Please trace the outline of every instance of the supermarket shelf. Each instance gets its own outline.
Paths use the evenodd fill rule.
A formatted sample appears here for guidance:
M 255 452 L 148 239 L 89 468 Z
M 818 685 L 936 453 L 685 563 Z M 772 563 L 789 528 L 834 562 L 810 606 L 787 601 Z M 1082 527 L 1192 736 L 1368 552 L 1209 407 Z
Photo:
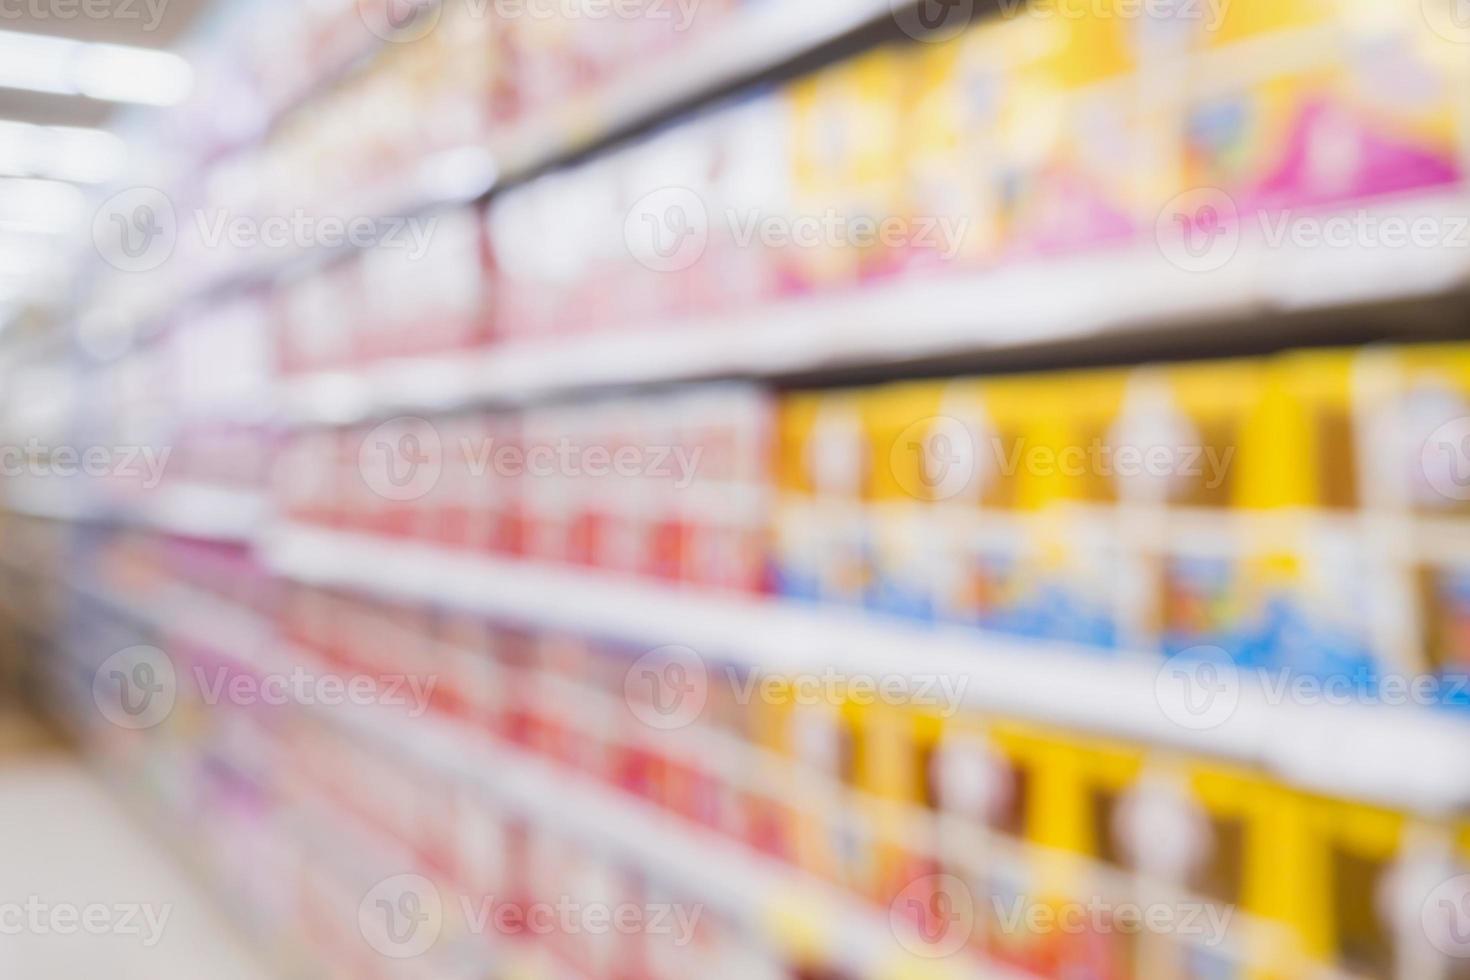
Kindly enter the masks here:
M 406 217 L 477 199 L 605 143 L 625 137 L 684 108 L 690 108 L 812 54 L 854 32 L 895 17 L 919 0 L 806 0 L 797 6 L 770 2 L 756 4 L 694 40 L 655 57 L 615 79 L 565 103 L 539 111 L 481 145 L 448 148 L 397 180 L 364 214 Z M 347 242 L 337 249 L 314 248 L 223 272 L 165 299 L 161 306 L 139 317 L 145 323 L 163 318 L 180 305 L 241 286 L 268 281 L 327 251 L 351 251 L 357 246 Z M 370 47 L 281 109 L 265 133 L 277 132 L 282 121 L 364 69 L 387 42 Z M 484 158 L 484 181 L 476 186 L 459 181 L 448 190 L 434 187 L 434 164 L 452 156 Z
M 838 888 L 662 810 L 504 744 L 488 740 L 484 733 L 431 715 L 411 720 L 386 707 L 301 705 L 389 754 L 409 757 L 413 765 L 472 786 L 541 826 L 550 826 L 605 851 L 768 936 L 775 945 L 798 945 L 797 954 L 820 953 L 826 961 L 845 963 L 857 976 L 946 980 L 982 975 L 1002 980 L 1025 980 L 1023 975 L 957 956 L 941 961 L 918 960 L 900 946 L 885 915 Z M 143 607 L 88 587 L 85 593 L 147 624 L 186 637 L 255 671 L 289 671 L 293 665 L 313 663 L 313 655 L 264 642 L 264 625 L 252 615 L 190 590 L 177 590 Z M 385 866 L 410 869 L 415 864 L 405 845 L 387 841 L 366 849 L 345 848 L 343 853 L 397 854 Z M 322 844 L 330 851 L 341 849 L 340 841 Z
M 164 532 L 186 537 L 226 542 L 247 543 L 253 540 L 265 517 L 267 510 L 265 498 L 258 492 L 195 483 L 164 487 L 149 495 L 145 503 L 134 511 L 139 523 Z
M 556 393 L 637 384 L 724 377 L 781 377 L 958 355 L 1029 349 L 1070 341 L 1105 338 L 1167 326 L 1205 341 L 1219 338 L 1221 322 L 1244 323 L 1248 318 L 1366 306 L 1442 296 L 1470 288 L 1470 260 L 1455 249 L 1299 248 L 1247 239 L 1226 267 L 1206 274 L 1174 266 L 1154 242 L 1087 255 L 1039 260 L 976 274 L 904 278 L 892 283 L 670 324 L 658 330 L 614 331 L 503 343 L 485 352 L 392 362 L 359 372 L 327 372 L 284 383 L 285 418 L 294 424 L 346 424 L 405 411 L 430 411 L 472 404 L 517 404 Z M 1470 194 L 1457 193 L 1380 204 L 1367 211 L 1369 218 L 1470 215 Z
M 780 674 L 833 670 L 878 678 L 905 677 L 918 684 L 943 677 L 975 709 L 1266 767 L 1292 785 L 1437 815 L 1470 807 L 1470 723 L 1457 716 L 1405 707 L 1283 703 L 1248 675 L 1242 675 L 1229 715 L 1202 726 L 1183 686 L 1166 682 L 1156 657 L 1102 655 L 1085 647 L 987 634 L 965 628 L 931 626 L 850 610 L 686 590 L 566 568 L 451 553 L 439 548 L 295 527 L 276 528 L 263 539 L 266 560 L 284 574 L 304 582 L 353 588 L 393 598 L 465 609 L 507 621 L 582 632 L 652 648 L 668 645 L 686 646 L 712 662 L 732 662 Z

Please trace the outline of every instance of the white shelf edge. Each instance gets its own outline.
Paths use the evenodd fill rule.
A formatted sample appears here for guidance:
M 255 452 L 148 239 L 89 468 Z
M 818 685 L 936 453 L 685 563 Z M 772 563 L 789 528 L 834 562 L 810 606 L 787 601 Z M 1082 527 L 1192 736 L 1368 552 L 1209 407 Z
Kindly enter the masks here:
M 1197 717 L 1185 706 L 1186 691 L 1159 682 L 1161 663 L 1155 658 L 1105 654 L 1078 646 L 911 623 L 861 612 L 768 599 L 727 596 L 620 579 L 576 569 L 452 553 L 439 548 L 290 526 L 276 528 L 262 540 L 266 563 L 297 581 L 358 589 L 391 598 L 463 609 L 507 621 L 578 632 L 654 648 L 674 644 L 691 648 L 709 661 L 786 674 L 833 670 L 861 676 L 960 679 L 967 708 L 1262 767 L 1292 785 L 1346 798 L 1401 807 L 1430 816 L 1470 809 L 1470 726 L 1465 718 L 1426 709 L 1365 705 L 1272 703 L 1262 688 L 1244 675 L 1233 713 L 1210 728 L 1187 727 L 1173 719 Z
M 1153 242 L 969 273 L 906 276 L 886 284 L 776 302 L 732 313 L 699 317 L 653 330 L 588 332 L 539 340 L 508 340 L 479 352 L 397 360 L 359 370 L 345 369 L 305 375 L 283 383 L 286 421 L 295 425 L 346 424 L 398 411 L 436 410 L 477 403 L 516 404 L 566 391 L 728 376 L 766 377 L 830 368 L 871 366 L 945 355 L 1015 349 L 1194 320 L 1205 321 L 1184 330 L 1210 330 L 1213 320 L 1440 296 L 1470 285 L 1470 260 L 1450 249 L 1360 247 L 1312 249 L 1251 238 L 1226 267 L 1213 273 L 1190 272 L 1171 263 Z M 1361 210 L 1371 219 L 1470 213 L 1470 193 L 1457 191 L 1378 202 Z
M 17 515 L 77 523 L 96 522 L 145 527 L 169 534 L 225 543 L 247 544 L 253 542 L 268 513 L 267 499 L 261 492 L 197 483 L 168 485 L 141 495 L 134 502 L 106 500 L 93 492 L 57 489 L 75 481 L 53 481 L 17 482 L 8 489 L 0 509 Z

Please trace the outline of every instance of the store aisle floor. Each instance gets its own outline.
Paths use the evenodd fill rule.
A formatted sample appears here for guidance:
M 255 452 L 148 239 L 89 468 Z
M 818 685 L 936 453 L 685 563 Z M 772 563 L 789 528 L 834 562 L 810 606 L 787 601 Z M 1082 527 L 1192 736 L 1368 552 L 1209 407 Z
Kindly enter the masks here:
M 199 980 L 267 980 L 267 973 L 203 893 L 77 759 L 11 717 L 0 719 L 0 977 L 30 980 Z

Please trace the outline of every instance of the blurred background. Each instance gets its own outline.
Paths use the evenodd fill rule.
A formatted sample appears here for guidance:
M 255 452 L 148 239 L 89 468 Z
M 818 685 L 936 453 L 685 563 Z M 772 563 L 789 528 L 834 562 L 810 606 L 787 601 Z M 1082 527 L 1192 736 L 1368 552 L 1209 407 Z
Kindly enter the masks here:
M 685 980 L 1470 978 L 1470 3 L 1433 0 L 0 0 L 0 824 L 0 974 L 17 977 Z

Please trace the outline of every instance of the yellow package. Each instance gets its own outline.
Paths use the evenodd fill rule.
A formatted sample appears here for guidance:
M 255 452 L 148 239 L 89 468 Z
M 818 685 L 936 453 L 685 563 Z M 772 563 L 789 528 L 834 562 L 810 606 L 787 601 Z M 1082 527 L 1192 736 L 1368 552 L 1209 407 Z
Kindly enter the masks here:
M 1018 534 L 1008 513 L 1015 500 L 1016 470 L 1007 468 L 1008 449 L 1024 438 L 1024 421 L 1017 404 L 992 397 L 999 387 L 979 380 L 966 379 L 944 383 L 939 387 L 937 415 L 909 435 L 920 443 L 923 459 L 917 471 L 918 491 L 930 501 L 927 517 L 935 544 L 930 587 L 933 616 L 942 621 L 974 624 L 999 603 L 1000 584 L 979 556 L 984 553 L 1015 554 Z M 980 547 L 986 541 L 992 542 L 989 549 Z
M 1169 370 L 1161 390 L 1154 376 L 1133 393 L 1135 413 L 1151 403 L 1155 418 L 1174 418 L 1162 430 L 1176 429 L 1181 420 L 1200 436 L 1175 463 L 1189 472 L 1171 473 L 1167 499 L 1176 501 L 1155 541 L 1161 550 L 1161 641 L 1166 654 L 1201 646 L 1220 647 L 1243 665 L 1332 674 L 1367 670 L 1380 658 L 1380 620 L 1394 616 L 1377 578 L 1380 568 L 1355 517 L 1358 437 L 1353 414 L 1354 354 L 1331 351 L 1288 355 L 1260 361 L 1187 366 Z
M 777 592 L 788 597 L 860 604 L 866 595 L 873 574 L 867 508 L 873 489 L 872 439 L 864 409 L 863 393 L 850 391 L 791 394 L 783 398 L 778 412 L 778 498 L 776 508 L 776 564 L 774 578 Z
M 1011 631 L 1104 647 L 1118 644 L 1123 592 L 1134 580 L 1126 571 L 1127 562 L 1111 505 L 1115 497 L 1113 473 L 1119 463 L 1108 455 L 1106 439 L 1122 408 L 1123 374 L 1114 371 L 1064 372 L 1035 379 L 1024 409 L 1033 417 L 1018 485 L 1019 504 L 1026 512 L 1029 560 L 1027 591 L 1011 614 L 1020 616 Z
M 933 382 L 885 386 L 870 393 L 865 405 L 873 441 L 872 499 L 869 514 L 873 553 L 873 574 L 866 599 L 869 609 L 924 620 L 932 615 L 932 578 L 940 543 L 931 516 L 933 497 L 944 494 L 946 481 L 958 475 L 951 468 L 965 464 L 956 447 L 936 445 L 947 436 L 937 433 L 934 426 L 941 407 L 942 386 Z
M 903 187 L 901 119 L 911 78 L 908 55 L 891 48 L 881 48 L 822 70 L 792 85 L 788 92 L 793 114 L 793 209 L 790 247 L 791 272 L 800 287 L 813 289 L 855 284 L 863 275 L 890 268 L 894 257 L 880 243 L 880 222 L 901 214 Z
M 996 257 L 1000 242 L 999 214 L 1001 187 L 995 175 L 999 114 L 1010 63 L 1019 55 L 1006 42 L 1019 34 L 1010 22 L 987 22 L 947 42 L 921 46 L 914 60 L 915 82 L 911 105 L 904 118 L 906 209 L 913 221 L 948 222 L 949 233 L 939 247 L 911 248 L 906 263 L 922 268 L 944 265 L 978 265 Z
M 1156 186 L 1157 153 L 1148 153 L 1148 145 L 1122 18 L 1053 16 L 1014 21 L 1017 55 L 1009 62 L 997 117 L 994 178 L 998 185 L 1001 234 L 1006 252 L 1023 256 L 1081 249 L 1128 241 L 1140 226 L 1139 199 L 1142 189 Z

